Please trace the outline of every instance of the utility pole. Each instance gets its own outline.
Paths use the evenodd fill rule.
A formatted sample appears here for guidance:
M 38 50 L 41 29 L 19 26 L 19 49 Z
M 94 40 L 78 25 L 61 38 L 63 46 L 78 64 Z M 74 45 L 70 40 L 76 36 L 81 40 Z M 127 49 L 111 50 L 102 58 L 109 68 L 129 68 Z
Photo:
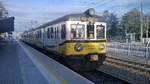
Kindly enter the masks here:
M 140 26 L 141 32 L 140 30 L 141 34 L 140 32 L 140 39 L 142 43 L 143 33 L 143 0 L 139 0 L 141 1 L 141 5 L 140 9 L 141 7 L 140 18 L 140 22 L 141 22 Z
M 147 23 L 147 29 L 146 36 L 148 40 L 149 35 L 148 37 L 149 29 L 149 17 L 146 18 L 147 20 L 146 19 Z

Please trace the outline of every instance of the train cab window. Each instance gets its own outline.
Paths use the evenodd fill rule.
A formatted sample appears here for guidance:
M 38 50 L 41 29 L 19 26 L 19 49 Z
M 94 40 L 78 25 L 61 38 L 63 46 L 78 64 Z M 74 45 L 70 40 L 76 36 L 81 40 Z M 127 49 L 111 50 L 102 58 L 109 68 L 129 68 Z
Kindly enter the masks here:
M 64 39 L 66 38 L 66 25 L 65 24 L 61 26 L 61 38 Z
M 96 27 L 96 31 L 97 37 L 96 35 L 97 39 L 104 39 L 105 37 L 104 38 L 105 34 L 104 36 L 105 32 L 105 26 L 103 25 L 97 25 Z
M 81 24 L 72 24 L 71 27 L 71 39 L 84 39 L 85 35 L 85 25 Z
M 87 25 L 87 38 L 90 39 L 94 39 L 94 25 Z

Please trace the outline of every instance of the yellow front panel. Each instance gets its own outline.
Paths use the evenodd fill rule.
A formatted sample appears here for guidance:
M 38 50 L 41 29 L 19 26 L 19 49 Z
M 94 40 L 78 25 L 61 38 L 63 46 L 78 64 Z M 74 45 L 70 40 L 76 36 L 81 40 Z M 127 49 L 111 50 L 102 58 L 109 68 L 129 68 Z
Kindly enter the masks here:
M 106 53 L 106 48 L 105 48 L 100 44 L 106 44 L 106 42 L 89 42 L 87 43 L 79 43 L 83 46 L 83 50 L 79 52 L 75 50 L 75 47 L 76 43 L 66 43 L 60 47 L 61 54 L 62 53 L 65 55 L 84 55 L 97 53 L 95 54 L 101 54 Z

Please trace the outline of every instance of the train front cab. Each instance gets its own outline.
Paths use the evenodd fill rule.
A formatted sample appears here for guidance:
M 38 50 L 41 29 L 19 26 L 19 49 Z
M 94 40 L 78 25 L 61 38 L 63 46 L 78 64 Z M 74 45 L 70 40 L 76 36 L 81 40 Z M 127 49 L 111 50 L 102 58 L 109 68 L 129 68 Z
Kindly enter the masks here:
M 74 60 L 82 60 L 88 62 L 98 62 L 100 65 L 104 61 L 106 52 L 106 23 L 102 22 L 95 22 L 95 24 L 87 24 L 86 22 L 76 21 L 69 21 L 68 20 L 67 25 L 68 28 L 66 37 L 67 39 L 64 43 L 60 44 L 61 48 L 60 49 L 62 50 L 60 50 L 64 55 L 65 56 L 70 60 L 71 58 L 74 62 Z

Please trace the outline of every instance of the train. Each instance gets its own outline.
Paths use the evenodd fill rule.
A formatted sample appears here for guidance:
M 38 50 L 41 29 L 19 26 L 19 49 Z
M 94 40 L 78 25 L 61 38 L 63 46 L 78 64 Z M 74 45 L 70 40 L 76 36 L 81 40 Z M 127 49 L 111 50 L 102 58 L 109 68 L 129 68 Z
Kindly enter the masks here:
M 38 47 L 50 52 L 60 55 L 56 57 L 59 58 L 65 59 L 65 62 L 74 69 L 77 70 L 92 70 L 97 68 L 102 65 L 106 57 L 106 45 L 107 41 L 106 36 L 106 23 L 104 18 L 105 17 L 96 15 L 96 12 L 92 7 L 84 12 L 80 13 L 69 14 L 54 20 L 46 23 L 35 28 L 24 32 L 21 35 L 21 40 L 27 43 Z

